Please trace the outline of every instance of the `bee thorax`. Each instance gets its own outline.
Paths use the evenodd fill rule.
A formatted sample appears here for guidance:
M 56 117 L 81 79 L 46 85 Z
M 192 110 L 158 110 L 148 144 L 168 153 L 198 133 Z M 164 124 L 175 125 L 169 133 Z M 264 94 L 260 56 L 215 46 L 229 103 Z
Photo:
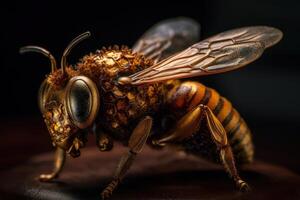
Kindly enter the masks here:
M 115 136 L 121 139 L 127 138 L 130 133 L 131 128 L 131 124 L 141 117 L 157 109 L 162 100 L 162 84 L 150 84 L 138 86 L 133 86 L 126 84 L 120 84 L 119 77 L 128 76 L 143 69 L 150 67 L 153 63 L 152 61 L 137 53 L 134 53 L 126 47 L 115 47 L 99 50 L 94 54 L 86 55 L 77 66 L 77 71 L 82 75 L 88 76 L 90 78 L 96 83 L 100 93 L 101 102 L 100 111 L 98 115 L 98 123 L 103 128 L 114 133 Z

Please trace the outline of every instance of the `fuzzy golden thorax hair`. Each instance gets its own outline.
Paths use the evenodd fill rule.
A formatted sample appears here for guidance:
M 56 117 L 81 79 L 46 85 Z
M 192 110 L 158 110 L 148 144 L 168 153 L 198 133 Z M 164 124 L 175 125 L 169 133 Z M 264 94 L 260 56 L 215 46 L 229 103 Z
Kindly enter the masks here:
M 83 75 L 88 77 L 98 84 L 100 79 L 104 80 L 105 79 L 111 81 L 116 81 L 115 79 L 121 75 L 127 75 L 139 71 L 152 65 L 153 61 L 145 58 L 145 57 L 137 53 L 133 53 L 132 50 L 125 46 L 122 46 L 120 49 L 117 45 L 106 49 L 105 47 L 101 50 L 97 50 L 96 53 L 91 53 L 83 57 L 74 67 L 70 65 L 66 68 L 66 72 L 67 73 L 63 74 L 61 69 L 55 71 L 48 75 L 47 80 L 48 83 L 55 88 L 59 89 L 64 87 L 69 79 L 75 76 L 79 75 Z

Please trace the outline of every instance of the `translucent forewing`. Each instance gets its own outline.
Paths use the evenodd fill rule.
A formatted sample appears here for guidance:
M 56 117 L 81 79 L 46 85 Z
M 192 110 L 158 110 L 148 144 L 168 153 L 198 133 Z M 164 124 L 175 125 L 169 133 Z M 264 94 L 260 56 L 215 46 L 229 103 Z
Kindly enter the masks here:
M 266 47 L 267 48 L 277 43 L 282 37 L 282 32 L 279 30 L 271 27 L 261 26 L 256 26 L 252 27 L 246 27 L 232 30 L 221 33 L 195 44 L 183 51 L 159 62 L 151 67 L 143 70 L 132 75 L 127 78 L 127 82 L 134 85 L 157 82 L 173 79 L 185 78 L 220 73 L 236 69 L 246 65 L 260 57 Z

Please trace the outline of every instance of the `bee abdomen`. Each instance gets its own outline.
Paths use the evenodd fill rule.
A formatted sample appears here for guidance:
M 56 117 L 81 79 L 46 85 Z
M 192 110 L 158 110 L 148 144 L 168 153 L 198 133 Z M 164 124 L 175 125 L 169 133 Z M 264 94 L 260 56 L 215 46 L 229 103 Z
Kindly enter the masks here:
M 201 104 L 206 105 L 210 108 L 222 124 L 226 131 L 229 142 L 231 146 L 237 162 L 241 164 L 250 162 L 253 160 L 253 156 L 254 152 L 251 133 L 247 125 L 238 112 L 233 107 L 231 103 L 225 98 L 219 95 L 219 93 L 214 90 L 196 82 L 187 81 L 177 85 L 177 86 L 172 89 L 167 98 L 170 105 L 175 109 L 184 111 L 184 113 L 191 110 Z M 199 145 L 203 143 L 203 138 L 195 142 Z M 206 131 L 202 129 L 199 133 L 204 131 Z M 197 145 L 193 145 L 192 144 L 193 148 Z
M 234 154 L 238 163 L 249 163 L 253 161 L 254 152 L 254 148 L 252 140 L 252 135 L 250 130 L 244 120 L 240 117 L 240 121 L 236 124 L 234 128 L 228 132 L 228 137 Z

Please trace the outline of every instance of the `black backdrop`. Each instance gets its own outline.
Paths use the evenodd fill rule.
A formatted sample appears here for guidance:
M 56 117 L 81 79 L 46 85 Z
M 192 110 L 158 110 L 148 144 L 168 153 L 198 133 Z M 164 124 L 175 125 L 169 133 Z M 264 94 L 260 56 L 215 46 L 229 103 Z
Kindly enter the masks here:
M 48 60 L 39 55 L 33 54 L 21 56 L 17 52 L 22 45 L 34 44 L 46 47 L 58 60 L 67 43 L 83 31 L 90 30 L 93 34 L 92 38 L 80 44 L 69 57 L 69 62 L 74 63 L 83 55 L 100 47 L 115 44 L 125 44 L 130 46 L 145 30 L 155 23 L 163 19 L 180 16 L 188 16 L 200 22 L 202 27 L 202 38 L 232 28 L 251 25 L 267 25 L 277 27 L 283 31 L 284 37 L 280 43 L 272 48 L 267 50 L 259 60 L 240 70 L 224 74 L 198 79 L 207 85 L 215 88 L 230 100 L 246 119 L 254 130 L 258 130 L 256 134 L 258 144 L 265 133 L 266 139 L 261 141 L 276 144 L 280 150 L 284 140 L 286 145 L 292 144 L 292 153 L 297 149 L 300 119 L 299 86 L 300 82 L 299 71 L 300 42 L 299 38 L 300 24 L 300 1 L 280 0 L 242 1 L 238 0 L 226 1 L 216 1 L 204 0 L 192 3 L 188 2 L 176 3 L 169 1 L 168 5 L 163 5 L 148 1 L 142 1 L 134 3 L 105 2 L 100 0 L 95 2 L 82 1 L 64 2 L 55 3 L 54 1 L 29 1 L 11 2 L 1 5 L 1 64 L 0 68 L 1 80 L 1 107 L 0 118 L 6 120 L 39 116 L 36 97 L 39 85 L 45 76 L 50 70 Z M 276 129 L 276 134 L 272 133 Z
M 268 25 L 280 28 L 284 33 L 284 39 L 277 45 L 267 51 L 260 60 L 239 71 L 198 79 L 216 88 L 224 95 L 233 101 L 243 114 L 255 119 L 266 120 L 270 119 L 279 121 L 290 119 L 299 122 L 300 114 L 300 107 L 298 89 L 300 79 L 297 59 L 299 55 L 300 5 L 300 1 L 276 1 L 272 0 L 256 1 L 206 1 L 193 3 L 178 4 L 174 2 L 168 6 L 160 6 L 144 2 L 129 4 L 91 2 L 80 1 L 71 3 L 60 3 L 36 1 L 17 2 L 2 6 L 1 57 L 1 83 L 2 89 L 1 96 L 1 117 L 14 116 L 25 116 L 38 114 L 36 103 L 36 95 L 39 85 L 44 77 L 49 71 L 48 60 L 39 55 L 33 54 L 21 56 L 17 53 L 20 46 L 31 44 L 37 44 L 50 50 L 59 61 L 63 50 L 70 40 L 79 34 L 87 30 L 92 31 L 93 37 L 82 43 L 71 54 L 69 60 L 74 63 L 83 55 L 100 47 L 115 44 L 121 44 L 132 45 L 137 38 L 149 27 L 162 19 L 179 16 L 187 16 L 195 19 L 202 24 L 202 38 L 232 28 L 251 25 Z

